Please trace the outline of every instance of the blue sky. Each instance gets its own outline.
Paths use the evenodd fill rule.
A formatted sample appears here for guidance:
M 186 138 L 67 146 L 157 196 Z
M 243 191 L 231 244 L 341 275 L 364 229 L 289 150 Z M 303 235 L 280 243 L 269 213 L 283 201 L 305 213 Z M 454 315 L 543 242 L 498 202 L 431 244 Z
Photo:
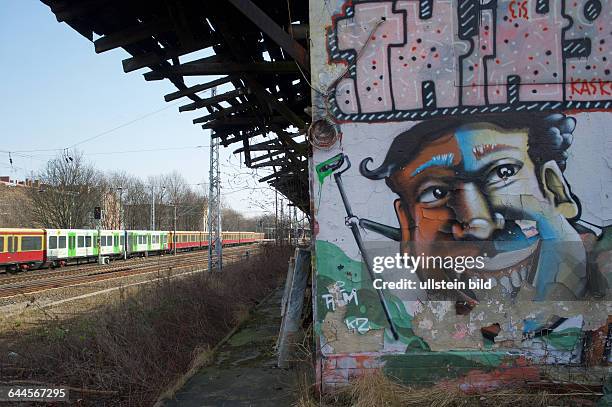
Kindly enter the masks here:
M 168 81 L 145 81 L 142 75 L 148 68 L 127 74 L 122 71 L 121 61 L 130 55 L 122 50 L 114 50 L 99 54 L 95 53 L 93 44 L 64 23 L 58 23 L 48 7 L 37 0 L 0 0 L 0 74 L 3 83 L 0 104 L 0 174 L 22 179 L 39 169 L 51 157 L 65 148 L 122 125 L 127 125 L 95 139 L 78 145 L 87 160 L 103 171 L 122 170 L 142 178 L 176 170 L 194 185 L 208 180 L 209 148 L 194 148 L 209 145 L 209 133 L 190 121 L 207 112 L 178 113 L 178 106 L 189 102 L 188 98 L 166 104 L 162 96 L 177 89 Z M 241 146 L 234 145 L 221 149 L 224 199 L 229 206 L 251 216 L 263 213 L 261 206 L 274 201 L 273 194 L 254 181 L 256 177 L 230 152 Z M 184 148 L 177 150 L 130 153 L 125 151 L 162 148 Z M 205 82 L 210 78 L 197 77 L 190 80 L 188 85 Z M 11 151 L 14 163 L 10 166 L 7 151 Z M 54 151 L 30 151 L 28 150 L 58 149 Z

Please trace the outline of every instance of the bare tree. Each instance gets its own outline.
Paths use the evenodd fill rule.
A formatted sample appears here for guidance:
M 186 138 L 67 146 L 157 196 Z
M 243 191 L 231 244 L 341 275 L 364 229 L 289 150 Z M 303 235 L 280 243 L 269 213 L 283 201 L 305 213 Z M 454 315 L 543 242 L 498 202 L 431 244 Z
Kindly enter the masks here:
M 207 204 L 208 200 L 204 194 L 196 189 L 192 188 L 181 174 L 176 171 L 161 177 L 159 183 L 163 186 L 162 193 L 160 197 L 159 212 L 160 218 L 159 225 L 163 225 L 171 231 L 174 227 L 174 214 L 176 209 L 176 230 L 203 230 L 207 211 Z
M 104 190 L 100 187 L 101 176 L 92 166 L 84 161 L 81 152 L 74 151 L 69 158 L 67 155 L 59 155 L 47 162 L 46 166 L 40 173 L 38 177 L 41 182 L 40 188 L 29 188 L 28 193 L 32 203 L 32 216 L 34 221 L 44 227 L 53 228 L 72 228 L 93 227 L 93 208 L 102 204 Z

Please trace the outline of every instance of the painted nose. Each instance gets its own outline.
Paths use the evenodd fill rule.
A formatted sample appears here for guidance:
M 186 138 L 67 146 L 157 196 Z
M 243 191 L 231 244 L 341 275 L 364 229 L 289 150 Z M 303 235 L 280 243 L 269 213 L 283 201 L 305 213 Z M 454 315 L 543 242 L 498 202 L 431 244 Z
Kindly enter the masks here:
M 456 216 L 456 222 L 452 227 L 452 231 L 454 238 L 458 240 L 467 239 L 478 239 L 483 240 L 490 239 L 495 230 L 503 229 L 504 225 L 504 218 L 499 214 L 492 215 L 489 205 L 486 198 L 476 184 L 472 183 L 461 184 L 455 192 L 452 206 Z

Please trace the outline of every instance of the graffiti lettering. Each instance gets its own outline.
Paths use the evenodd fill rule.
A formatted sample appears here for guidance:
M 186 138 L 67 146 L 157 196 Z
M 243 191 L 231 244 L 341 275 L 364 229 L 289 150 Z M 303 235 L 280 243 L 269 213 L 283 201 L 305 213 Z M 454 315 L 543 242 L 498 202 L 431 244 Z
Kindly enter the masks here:
M 472 114 L 482 112 L 532 111 L 556 110 L 565 108 L 604 109 L 612 107 L 610 74 L 611 66 L 607 22 L 612 18 L 612 2 L 606 2 L 586 19 L 582 5 L 565 0 L 554 1 L 502 0 L 485 3 L 473 0 L 436 0 L 432 10 L 428 2 L 397 0 L 348 2 L 342 14 L 335 16 L 326 39 L 331 62 L 346 64 L 348 69 L 340 80 L 332 82 L 330 104 L 333 114 L 340 120 L 362 121 L 417 120 L 433 116 Z
M 358 317 L 351 320 L 347 319 L 345 321 L 346 325 L 349 330 L 355 330 L 359 333 L 362 334 L 368 332 L 370 328 L 369 327 L 369 319 L 367 318 L 362 318 Z
M 335 305 L 334 296 L 331 294 L 322 294 L 322 296 L 321 296 L 325 301 L 326 308 L 329 310 L 330 309 L 333 311 L 335 311 Z
M 571 90 L 571 94 L 583 95 L 584 94 L 589 95 L 593 95 L 608 96 L 612 95 L 612 82 L 606 81 L 599 79 L 591 79 L 590 81 L 577 79 L 576 81 L 573 77 L 570 81 Z
M 348 293 L 344 287 L 345 283 L 342 281 L 337 281 L 330 290 L 330 294 L 323 294 L 322 297 L 325 301 L 327 310 L 335 311 L 337 305 L 343 307 L 348 305 L 352 300 L 357 307 L 359 304 L 356 288 L 355 290 L 354 288 Z
M 509 3 L 508 9 L 513 19 L 520 18 L 529 19 L 527 5 L 528 1 L 526 0 L 521 2 L 513 0 Z

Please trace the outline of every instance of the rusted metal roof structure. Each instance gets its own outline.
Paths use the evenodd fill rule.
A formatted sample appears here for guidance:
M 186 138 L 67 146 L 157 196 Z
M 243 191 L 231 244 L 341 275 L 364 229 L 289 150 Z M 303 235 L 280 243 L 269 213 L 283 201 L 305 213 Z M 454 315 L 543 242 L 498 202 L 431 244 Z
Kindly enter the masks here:
M 278 1 L 246 0 L 209 1 L 200 0 L 40 0 L 49 6 L 59 22 L 64 22 L 92 42 L 97 53 L 121 47 L 132 56 L 122 61 L 125 73 L 147 67 L 151 69 L 143 75 L 147 81 L 170 80 L 178 89 L 164 97 L 167 102 L 184 98 L 187 102 L 179 107 L 180 112 L 198 110 L 203 113 L 192 122 L 214 132 L 224 146 L 239 144 L 236 153 L 243 153 L 245 164 L 251 168 L 269 167 L 273 173 L 260 179 L 279 191 L 306 213 L 309 209 L 307 163 L 308 145 L 306 141 L 300 141 L 310 121 L 309 110 L 310 100 L 308 42 L 308 2 L 297 0 Z M 234 89 L 213 97 L 203 98 L 197 94 L 222 84 L 232 84 Z M 187 54 L 211 48 L 210 56 L 193 60 Z M 197 84 L 188 86 L 184 78 L 203 76 Z M 226 75 L 219 79 L 210 80 L 210 75 Z

